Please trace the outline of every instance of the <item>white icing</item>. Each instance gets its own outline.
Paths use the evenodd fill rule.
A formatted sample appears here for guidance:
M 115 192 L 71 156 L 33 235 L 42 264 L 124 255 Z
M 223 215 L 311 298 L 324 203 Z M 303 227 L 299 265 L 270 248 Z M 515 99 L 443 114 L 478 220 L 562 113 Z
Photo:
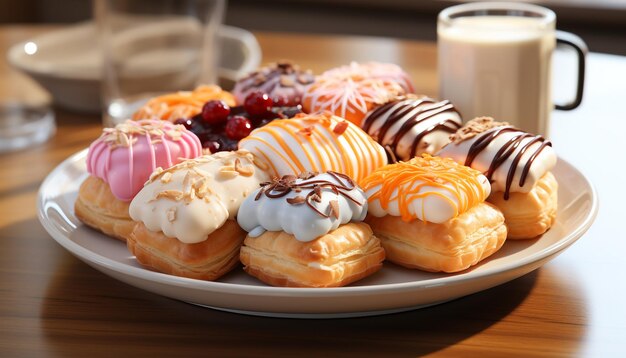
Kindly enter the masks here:
M 176 238 L 185 243 L 195 243 L 205 241 L 208 235 L 220 227 L 229 219 L 234 219 L 244 198 L 258 188 L 261 183 L 269 180 L 265 164 L 260 162 L 249 152 L 240 150 L 236 152 L 220 152 L 183 162 L 161 173 L 156 172 L 132 201 L 129 210 L 132 220 L 143 222 L 148 229 L 156 232 L 161 231 L 168 237 Z M 243 175 L 234 170 L 236 160 Z M 173 198 L 164 193 L 181 194 L 181 197 Z M 252 174 L 248 175 L 248 170 L 252 170 Z
M 299 192 L 292 190 L 287 194 L 278 198 L 270 198 L 263 194 L 256 200 L 259 189 L 246 198 L 240 208 L 237 217 L 239 225 L 245 230 L 249 232 L 249 236 L 256 237 L 267 231 L 282 231 L 294 235 L 297 240 L 303 242 L 311 241 L 337 228 L 341 225 L 352 221 L 357 222 L 362 221 L 367 213 L 368 205 L 364 192 L 355 184 L 353 189 L 345 192 L 360 205 L 340 194 L 336 194 L 328 187 L 322 187 L 321 202 L 311 202 L 321 213 L 329 214 L 330 201 L 336 200 L 338 204 L 339 217 L 335 218 L 332 214 L 325 218 L 305 203 L 295 205 L 288 203 L 286 199 L 292 199 L 298 196 L 305 197 L 314 189 L 303 189 Z M 323 180 L 346 186 L 347 181 L 344 177 L 338 179 L 326 172 L 309 179 L 297 179 L 295 183 L 300 184 L 318 180 Z
M 444 184 L 453 191 L 438 187 L 427 185 L 422 186 L 419 191 L 403 199 L 410 203 L 407 208 L 411 215 L 412 215 L 420 220 L 435 223 L 443 223 L 455 217 L 460 214 L 461 201 L 467 201 L 469 196 L 463 191 L 457 191 L 451 183 Z M 382 217 L 387 215 L 396 216 L 402 216 L 400 211 L 397 195 L 399 189 L 395 189 L 392 195 L 393 200 L 390 201 L 387 208 L 383 208 L 379 200 L 375 199 L 369 201 L 369 214 L 378 217 Z M 490 193 L 490 185 L 487 179 L 484 175 L 480 175 L 476 178 L 482 188 L 482 192 L 478 186 L 470 186 L 475 195 L 483 201 L 487 198 Z M 366 195 L 368 199 L 381 190 L 381 185 L 377 185 L 367 190 Z M 407 191 L 425 183 L 420 179 L 404 186 L 411 186 L 405 190 Z M 453 194 L 453 192 L 458 193 L 459 197 Z M 438 193 L 433 195 L 427 193 Z
M 325 172 L 330 170 L 346 174 L 358 181 L 379 167 L 387 163 L 387 159 L 384 148 L 370 138 L 371 137 L 357 126 L 349 122 L 345 131 L 340 135 L 334 132 L 334 128 L 344 120 L 335 116 L 326 117 L 313 115 L 308 117 L 295 118 L 271 122 L 265 126 L 256 129 L 247 137 L 240 141 L 239 147 L 249 151 L 270 162 L 277 176 L 292 174 L 297 175 L 305 171 Z M 300 132 L 311 127 L 311 135 L 305 135 Z M 324 117 L 330 121 L 330 126 L 325 124 Z
M 546 146 L 539 154 L 533 162 L 531 166 L 525 181 L 524 186 L 520 187 L 519 183 L 522 172 L 529 159 L 535 152 L 542 143 L 538 142 L 528 147 L 517 164 L 510 189 L 511 192 L 519 192 L 526 193 L 530 191 L 538 180 L 556 165 L 557 158 L 556 154 L 551 146 Z M 489 167 L 498 151 L 512 138 L 524 132 L 520 131 L 514 131 L 510 132 L 505 132 L 496 137 L 485 149 L 478 154 L 471 164 L 471 167 L 484 173 L 488 171 Z M 459 143 L 451 143 L 445 146 L 437 155 L 451 158 L 460 164 L 464 164 L 471 146 L 477 140 L 485 134 L 499 129 L 498 126 Z M 506 181 L 510 168 L 513 164 L 514 160 L 527 143 L 531 141 L 534 137 L 522 139 L 521 143 L 515 150 L 494 173 L 491 178 L 493 192 L 503 192 L 506 188 Z

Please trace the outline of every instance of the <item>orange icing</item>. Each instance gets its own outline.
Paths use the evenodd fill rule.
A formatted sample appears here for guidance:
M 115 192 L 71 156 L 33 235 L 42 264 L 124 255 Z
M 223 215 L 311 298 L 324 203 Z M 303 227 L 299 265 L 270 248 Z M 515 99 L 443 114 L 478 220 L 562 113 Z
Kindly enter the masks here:
M 214 100 L 221 100 L 230 106 L 235 106 L 236 102 L 232 94 L 223 90 L 218 86 L 212 85 L 208 86 L 204 85 L 198 87 L 192 91 L 183 91 L 167 94 L 153 98 L 146 103 L 143 107 L 133 114 L 133 120 L 148 119 L 159 119 L 171 121 L 181 118 L 190 118 L 201 112 L 203 106 L 207 101 Z
M 448 158 L 434 157 L 424 153 L 421 157 L 416 157 L 406 162 L 401 162 L 380 167 L 359 183 L 365 191 L 380 186 L 379 190 L 371 195 L 368 199 L 371 202 L 378 199 L 383 209 L 387 209 L 390 202 L 397 200 L 402 219 L 407 222 L 418 218 L 409 212 L 409 207 L 414 200 L 434 195 L 442 198 L 450 202 L 451 206 L 456 208 L 455 216 L 462 214 L 470 208 L 484 201 L 487 195 L 478 179 L 481 173 L 476 170 L 459 164 Z M 456 203 L 447 196 L 440 192 L 426 190 L 422 191 L 423 187 L 434 187 L 439 188 L 451 194 L 456 199 Z M 423 205 L 422 207 L 422 218 L 426 217 Z
M 346 174 L 358 182 L 374 169 L 387 163 L 383 149 L 359 128 L 348 122 L 348 128 L 340 134 L 334 132 L 334 128 L 344 120 L 327 112 L 310 115 L 299 115 L 291 119 L 273 121 L 266 125 L 253 131 L 251 135 L 240 141 L 240 148 L 246 148 L 267 159 L 277 175 L 293 174 L 297 175 L 306 171 L 335 171 Z M 278 172 L 279 163 L 283 163 L 290 168 L 291 173 Z M 294 148 L 294 142 L 300 146 Z M 261 137 L 262 132 L 267 136 Z

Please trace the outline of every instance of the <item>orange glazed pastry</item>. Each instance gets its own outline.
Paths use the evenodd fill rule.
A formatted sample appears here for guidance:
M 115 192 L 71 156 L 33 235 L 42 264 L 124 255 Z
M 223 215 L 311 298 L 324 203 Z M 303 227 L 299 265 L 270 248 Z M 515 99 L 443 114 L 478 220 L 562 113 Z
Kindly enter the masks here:
M 490 185 L 486 177 L 476 170 L 461 165 L 449 159 L 434 157 L 425 154 L 409 161 L 385 166 L 375 171 L 361 182 L 366 193 L 369 205 L 366 221 L 372 228 L 376 236 L 380 238 L 389 260 L 402 266 L 436 272 L 455 272 L 464 270 L 496 252 L 505 241 L 507 232 L 503 214 L 495 207 L 484 202 L 490 193 Z
M 345 66 L 330 70 L 317 77 L 316 81 L 308 87 L 303 96 L 302 103 L 304 111 L 308 113 L 326 110 L 359 126 L 367 113 L 376 107 L 385 103 L 396 97 L 407 93 L 406 85 L 412 90 L 412 85 L 404 81 L 405 77 L 384 76 L 372 70 L 372 66 L 379 67 L 385 64 L 370 63 L 362 65 L 353 62 L 350 66 Z
M 298 175 L 304 172 L 320 172 L 333 171 L 348 175 L 358 183 L 364 177 L 379 167 L 387 163 L 386 151 L 360 128 L 350 122 L 326 112 L 319 114 L 310 115 L 300 114 L 291 119 L 275 120 L 262 127 L 256 129 L 247 137 L 240 141 L 239 147 L 247 150 L 268 162 L 275 176 Z
M 557 161 L 557 156 L 550 142 L 541 136 L 527 133 L 502 122 L 497 122 L 488 117 L 480 117 L 470 121 L 449 138 L 453 141 L 446 145 L 438 154 L 443 157 L 449 157 L 461 164 L 469 166 L 484 173 L 491 183 L 492 192 L 487 201 L 495 205 L 504 213 L 507 226 L 509 239 L 523 239 L 534 238 L 546 232 L 555 222 L 558 203 L 558 183 L 551 171 Z
M 167 120 L 172 122 L 182 118 L 190 118 L 201 113 L 203 105 L 210 100 L 221 100 L 230 106 L 235 106 L 236 102 L 234 96 L 230 93 L 222 90 L 219 86 L 211 85 L 198 86 L 194 91 L 181 91 L 160 96 L 151 99 L 133 115 L 133 120 L 148 119 L 158 119 Z

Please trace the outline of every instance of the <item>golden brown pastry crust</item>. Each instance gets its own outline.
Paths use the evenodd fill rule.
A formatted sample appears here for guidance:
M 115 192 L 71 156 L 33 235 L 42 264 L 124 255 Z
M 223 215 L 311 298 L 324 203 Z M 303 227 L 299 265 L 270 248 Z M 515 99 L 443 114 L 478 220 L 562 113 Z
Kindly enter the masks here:
M 239 251 L 246 234 L 234 220 L 227 220 L 224 225 L 209 235 L 205 241 L 191 244 L 184 243 L 175 238 L 169 238 L 161 232 L 153 232 L 147 229 L 142 222 L 138 222 L 127 241 L 127 245 L 131 253 L 135 255 L 138 262 L 145 266 L 160 272 L 178 276 L 204 280 L 215 280 L 233 269 L 239 262 Z
M 308 242 L 299 242 L 293 235 L 283 232 L 266 232 L 258 237 L 246 237 L 241 251 L 240 258 L 246 272 L 264 282 L 274 286 L 295 287 L 334 287 L 343 286 L 363 278 L 372 274 L 380 269 L 385 256 L 384 250 L 368 225 L 364 223 L 348 223 L 315 240 Z
M 90 175 L 80 186 L 77 199 L 74 208 L 76 216 L 84 223 L 89 226 L 119 240 L 126 241 L 135 226 L 135 222 L 130 218 L 128 210 L 130 203 L 119 200 L 112 193 L 108 184 L 101 179 Z
M 508 239 L 525 239 L 534 238 L 546 232 L 553 224 L 556 218 L 558 195 L 558 184 L 553 174 L 549 171 L 538 181 L 530 192 L 526 193 L 511 192 L 508 200 L 504 200 L 504 196 L 502 192 L 493 192 L 487 200 L 493 204 L 503 212 L 508 230 Z
M 433 272 L 456 272 L 464 270 L 477 263 L 496 252 L 505 241 L 507 232 L 502 213 L 490 204 L 482 203 L 475 206 L 466 212 L 442 224 L 428 223 L 418 220 L 407 222 L 403 221 L 400 217 L 387 215 L 383 217 L 367 216 L 366 221 L 380 239 L 385 250 L 388 260 L 402 266 Z

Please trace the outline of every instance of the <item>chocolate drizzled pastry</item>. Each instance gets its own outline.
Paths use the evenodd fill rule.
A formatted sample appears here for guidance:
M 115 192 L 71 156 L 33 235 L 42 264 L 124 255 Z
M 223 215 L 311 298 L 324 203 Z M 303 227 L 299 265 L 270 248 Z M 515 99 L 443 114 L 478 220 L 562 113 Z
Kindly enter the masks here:
M 386 149 L 392 162 L 399 160 L 408 160 L 423 153 L 433 154 L 449 142 L 448 135 L 458 130 L 461 126 L 461 116 L 454 106 L 447 100 L 439 101 L 426 97 L 410 96 L 399 97 L 382 105 L 367 115 L 361 127 Z
M 255 201 L 257 201 L 264 195 L 269 198 L 274 199 L 284 197 L 292 191 L 299 192 L 310 190 L 305 196 L 298 195 L 294 197 L 285 199 L 290 205 L 298 205 L 305 204 L 320 215 L 326 218 L 330 217 L 339 218 L 339 206 L 337 200 L 331 200 L 327 212 L 320 211 L 314 203 L 322 203 L 323 188 L 328 188 L 334 193 L 342 196 L 360 206 L 364 204 L 349 195 L 348 192 L 354 189 L 356 185 L 352 179 L 346 175 L 331 171 L 327 172 L 336 182 L 322 179 L 316 179 L 317 173 L 311 172 L 306 172 L 296 177 L 295 175 L 286 175 L 280 178 L 275 178 L 270 182 L 265 182 L 261 184 L 261 188 L 255 196 Z

